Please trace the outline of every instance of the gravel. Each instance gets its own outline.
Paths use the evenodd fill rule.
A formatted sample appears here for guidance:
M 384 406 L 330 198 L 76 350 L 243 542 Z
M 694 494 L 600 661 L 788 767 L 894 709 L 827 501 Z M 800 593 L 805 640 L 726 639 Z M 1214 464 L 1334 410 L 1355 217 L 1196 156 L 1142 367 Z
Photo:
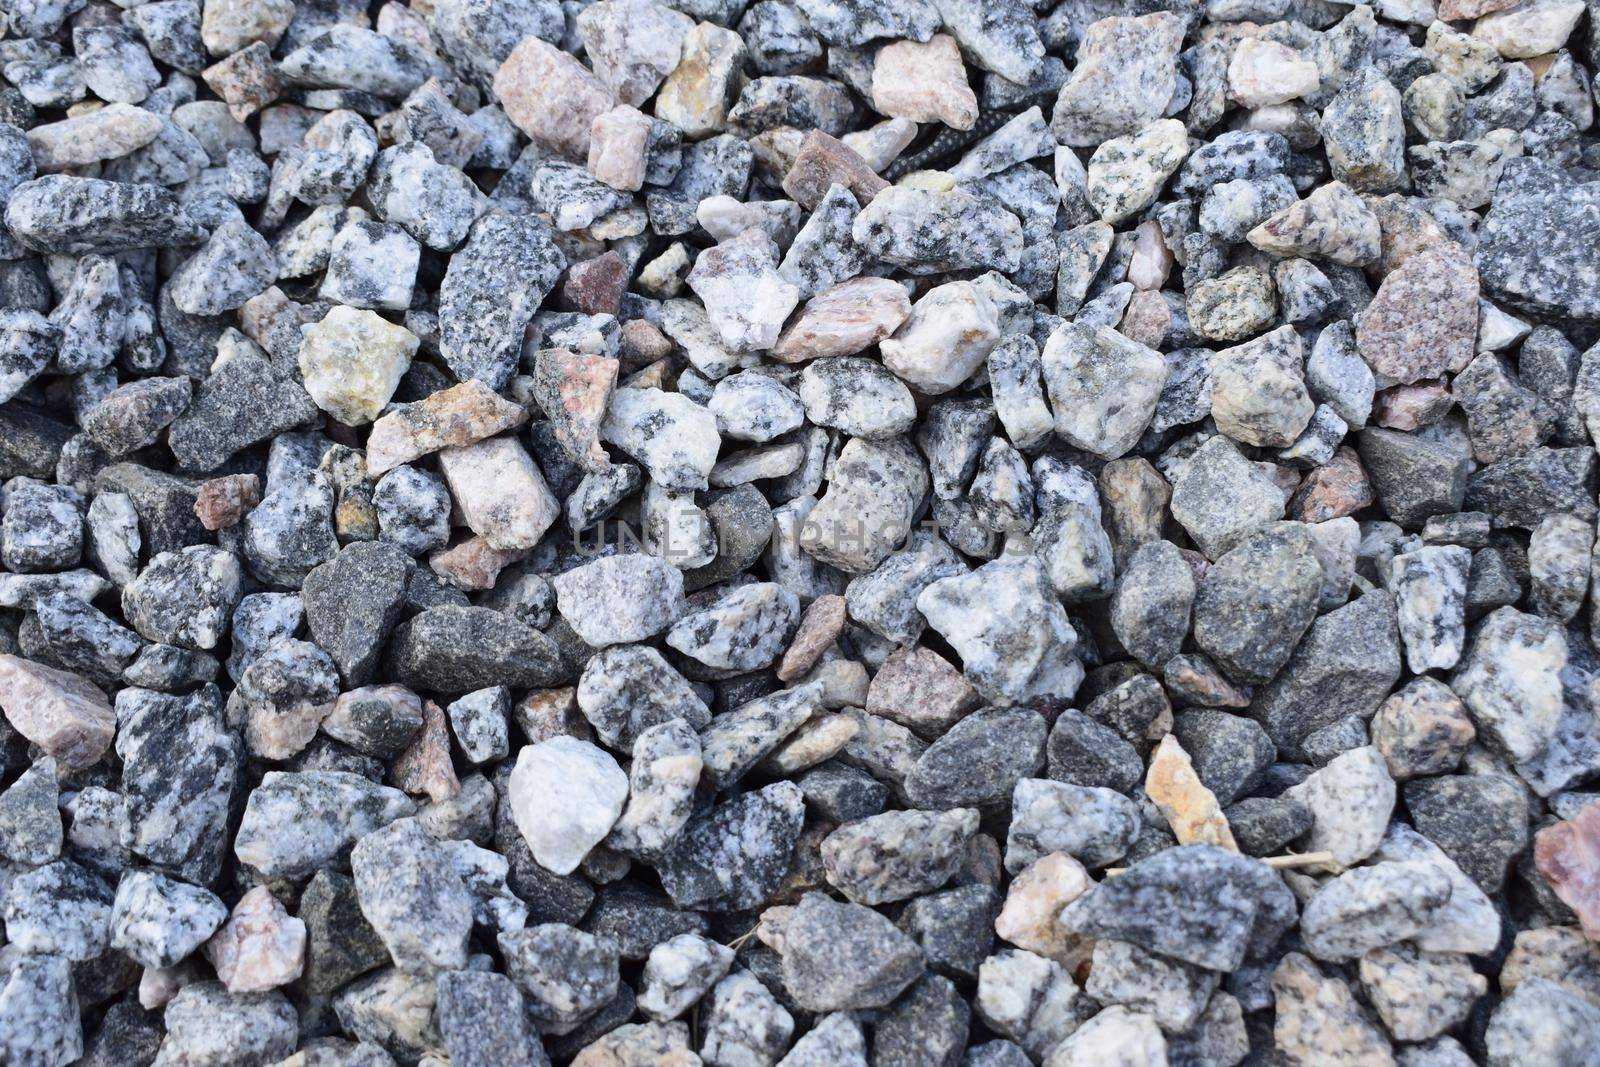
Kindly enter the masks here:
M 0 1060 L 16 1067 L 1016 1067 L 1581 1067 L 1600 1032 L 1600 497 L 1600 153 L 1596 6 L 1576 0 L 1167 0 L 1129 5 L 1093 0 L 9 0 L 0 15 Z

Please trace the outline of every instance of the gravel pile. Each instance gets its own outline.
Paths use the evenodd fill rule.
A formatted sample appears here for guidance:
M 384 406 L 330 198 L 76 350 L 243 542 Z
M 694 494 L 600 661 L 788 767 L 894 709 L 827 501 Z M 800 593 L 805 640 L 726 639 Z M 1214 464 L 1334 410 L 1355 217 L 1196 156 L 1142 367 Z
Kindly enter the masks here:
M 1594 1067 L 1600 1063 L 1600 608 L 1595 443 L 1600 440 L 1600 149 L 1591 76 L 1600 59 L 1597 0 L 1032 0 L 2 0 L 0 76 L 0 1067 Z

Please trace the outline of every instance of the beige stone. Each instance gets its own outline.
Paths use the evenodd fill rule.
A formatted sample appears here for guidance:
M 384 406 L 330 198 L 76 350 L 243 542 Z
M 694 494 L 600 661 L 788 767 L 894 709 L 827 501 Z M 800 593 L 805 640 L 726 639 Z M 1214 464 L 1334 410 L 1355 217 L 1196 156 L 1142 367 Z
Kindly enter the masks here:
M 379 417 L 419 347 L 419 339 L 409 329 L 387 321 L 374 312 L 340 305 L 331 309 L 321 321 L 305 328 L 298 361 L 306 389 L 318 407 L 346 425 L 364 425 Z
M 125 103 L 114 103 L 84 114 L 31 128 L 26 134 L 36 167 L 42 173 L 64 170 L 122 157 L 154 141 L 163 129 L 163 118 L 150 111 Z
M 1095 884 L 1082 864 L 1066 852 L 1053 852 L 1039 859 L 1018 874 L 1009 887 L 1004 904 L 994 924 L 996 934 L 1002 939 L 1018 947 L 1055 961 L 1070 971 L 1090 959 L 1093 952 L 1094 939 L 1072 932 L 1060 922 L 1061 911 L 1069 904 L 1088 891 Z
M 1189 757 L 1175 736 L 1167 734 L 1156 747 L 1147 771 L 1145 790 L 1151 801 L 1157 805 L 1179 844 L 1211 844 L 1237 852 L 1238 848 L 1227 821 L 1215 796 L 1201 781 Z
M 654 107 L 655 115 L 679 127 L 687 138 L 698 139 L 720 132 L 726 127 L 728 113 L 738 93 L 746 50 L 742 39 L 736 32 L 708 23 L 699 23 L 683 40 L 682 57 L 657 94 Z
M 290 0 L 205 0 L 201 25 L 201 38 L 208 52 L 214 56 L 226 56 L 245 48 L 258 41 L 271 48 L 276 46 L 296 14 L 296 5 Z
M 969 84 L 959 49 L 953 37 L 940 33 L 925 43 L 906 40 L 892 42 L 879 50 L 874 61 L 871 90 L 874 109 L 883 115 L 919 122 L 939 122 L 958 130 L 972 130 L 978 116 L 977 99 Z
M 473 379 L 436 392 L 423 400 L 389 412 L 376 420 L 368 437 L 366 457 L 368 473 L 375 478 L 395 467 L 444 448 L 466 446 L 522 424 L 528 418 L 524 406 L 501 398 L 480 381 Z
M 826 761 L 841 751 L 859 732 L 860 726 L 856 719 L 848 715 L 837 713 L 817 715 L 800 727 L 767 756 L 763 765 L 768 771 L 783 776 L 792 775 Z

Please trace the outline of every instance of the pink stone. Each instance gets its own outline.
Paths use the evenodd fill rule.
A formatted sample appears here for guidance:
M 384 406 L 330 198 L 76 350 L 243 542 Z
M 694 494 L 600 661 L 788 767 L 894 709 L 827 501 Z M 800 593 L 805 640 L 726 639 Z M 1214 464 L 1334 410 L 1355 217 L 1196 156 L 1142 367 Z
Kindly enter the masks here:
M 1537 868 L 1558 897 L 1577 915 L 1585 936 L 1592 941 L 1600 942 L 1600 801 L 1586 805 L 1573 818 L 1538 831 L 1534 840 L 1534 857 Z
M 11 655 L 0 655 L 0 709 L 17 732 L 69 767 L 80 770 L 97 762 L 112 742 L 116 723 L 115 713 L 102 691 L 81 676 Z
M 203 483 L 198 490 L 193 510 L 204 528 L 213 531 L 236 525 L 260 500 L 260 480 L 257 474 L 236 474 L 210 479 Z
M 289 916 L 285 908 L 267 888 L 257 885 L 240 898 L 229 920 L 206 944 L 205 953 L 231 994 L 264 992 L 287 984 L 299 978 L 303 969 L 306 944 L 306 927 L 302 920 Z
M 390 783 L 411 795 L 426 794 L 435 804 L 451 799 L 460 792 L 461 786 L 452 763 L 450 743 L 443 710 L 433 701 L 423 701 L 424 723 L 415 740 L 392 764 L 389 774 Z
M 1153 220 L 1149 220 L 1137 226 L 1134 250 L 1128 269 L 1128 280 L 1139 290 L 1159 290 L 1165 285 L 1173 266 L 1173 257 L 1166 244 L 1159 223 Z
M 604 419 L 608 402 L 616 384 L 620 364 L 612 358 L 557 349 L 538 351 L 535 361 L 532 391 L 534 399 L 550 419 L 553 433 L 569 454 L 591 471 L 609 470 L 610 460 L 599 442 L 599 428 Z
M 846 600 L 836 593 L 818 597 L 806 610 L 795 634 L 778 667 L 777 676 L 780 681 L 789 682 L 807 673 L 842 631 L 846 618 Z
M 161 1009 L 186 986 L 198 981 L 209 980 L 209 975 L 201 974 L 201 966 L 196 962 L 196 958 L 191 956 L 168 968 L 145 968 L 141 973 L 137 994 L 140 1005 L 147 1011 L 155 1011 Z
M 926 44 L 903 39 L 880 48 L 874 62 L 871 87 L 873 108 L 885 116 L 904 118 L 917 122 L 939 122 L 958 130 L 972 129 L 978 117 L 977 99 L 967 80 L 966 71 L 955 39 L 947 34 L 935 34 Z
M 429 557 L 429 565 L 436 575 L 458 588 L 466 590 L 487 590 L 493 588 L 499 574 L 503 568 L 526 557 L 530 549 L 498 549 L 491 547 L 484 538 L 475 535 L 451 547 L 434 552 Z
M 797 363 L 816 358 L 851 355 L 860 352 L 893 334 L 911 314 L 911 302 L 903 286 L 889 279 L 873 277 L 857 277 L 834 285 L 813 297 L 779 338 L 772 350 L 772 357 L 786 363 Z
M 894 721 L 927 738 L 937 738 L 962 717 L 982 704 L 981 698 L 955 667 L 932 650 L 914 647 L 896 651 L 886 659 L 871 682 L 865 709 L 868 713 Z
M 636 191 L 642 187 L 646 169 L 647 149 L 653 121 L 634 107 L 624 104 L 597 115 L 592 121 L 587 158 L 587 169 L 596 179 L 613 188 L 623 191 Z
M 263 42 L 258 41 L 202 71 L 202 78 L 227 104 L 234 119 L 242 123 L 282 94 L 284 87 L 269 47 Z
M 876 173 L 859 154 L 839 140 L 820 130 L 811 130 L 805 134 L 797 154 L 782 183 L 783 190 L 807 209 L 814 209 L 834 183 L 843 185 L 855 196 L 859 204 L 864 206 L 889 184 Z
M 500 397 L 480 381 L 473 379 L 436 392 L 422 400 L 385 414 L 374 422 L 367 441 L 366 461 L 369 476 L 375 478 L 395 467 L 444 448 L 469 445 L 521 424 L 527 417 L 526 408 Z
M 1404 384 L 1462 369 L 1473 358 L 1478 319 L 1479 276 L 1470 256 L 1457 245 L 1448 243 L 1424 249 L 1408 258 L 1385 278 L 1374 299 L 1357 319 L 1356 340 L 1361 354 L 1376 374 Z
M 531 35 L 523 38 L 502 63 L 494 78 L 493 88 L 511 122 L 538 144 L 575 159 L 587 159 L 593 120 L 616 103 L 602 82 L 576 58 L 557 47 Z

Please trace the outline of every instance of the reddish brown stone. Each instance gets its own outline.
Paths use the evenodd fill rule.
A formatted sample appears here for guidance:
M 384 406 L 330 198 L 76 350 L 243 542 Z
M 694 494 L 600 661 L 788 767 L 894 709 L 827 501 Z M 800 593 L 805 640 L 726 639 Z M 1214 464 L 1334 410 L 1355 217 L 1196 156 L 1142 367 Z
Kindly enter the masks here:
M 236 474 L 210 479 L 203 483 L 198 490 L 193 510 L 204 528 L 214 531 L 233 526 L 260 502 L 260 482 L 257 474 Z
M 673 344 L 656 326 L 643 319 L 631 319 L 623 323 L 620 332 L 619 355 L 623 369 L 633 370 L 670 356 Z
M 629 280 L 628 267 L 616 251 L 607 251 L 601 255 L 574 265 L 570 268 L 561 288 L 561 303 L 567 309 L 589 314 L 617 314 Z
M 101 690 L 80 676 L 11 655 L 0 655 L 0 710 L 19 734 L 72 769 L 85 768 L 98 761 L 112 742 L 116 721 L 115 713 Z
M 1134 293 L 1117 329 L 1121 334 L 1148 347 L 1159 348 L 1163 346 L 1171 327 L 1171 311 L 1160 292 L 1153 290 L 1139 290 Z
M 1372 412 L 1372 422 L 1381 427 L 1406 432 L 1438 422 L 1452 407 L 1454 399 L 1444 380 L 1440 379 L 1393 387 L 1375 394 Z
M 1302 482 L 1289 503 L 1289 518 L 1308 523 L 1317 523 L 1349 515 L 1374 503 L 1375 497 L 1370 481 L 1354 449 L 1341 445 L 1327 463 L 1311 471 Z
M 389 777 L 394 786 L 412 795 L 425 794 L 436 803 L 451 799 L 460 792 L 460 783 L 452 764 L 450 743 L 443 710 L 432 701 L 423 701 L 424 720 L 423 727 L 408 749 L 397 758 L 391 767 Z
M 958 720 L 981 705 L 983 701 L 958 670 L 935 652 L 922 647 L 897 650 L 885 660 L 869 687 L 865 711 L 894 721 L 929 739 L 941 736 Z
M 1558 897 L 1577 915 L 1585 936 L 1592 941 L 1600 941 L 1600 801 L 1586 805 L 1573 818 L 1538 831 L 1534 840 L 1534 855 L 1536 866 Z
M 777 670 L 778 680 L 786 682 L 801 677 L 814 666 L 825 650 L 836 640 L 846 621 L 846 602 L 843 596 L 831 594 L 819 597 L 809 606 L 804 614 L 794 637 L 784 655 Z
M 841 141 L 820 130 L 814 129 L 805 134 L 798 153 L 782 184 L 784 191 L 809 210 L 815 208 L 833 184 L 845 185 L 863 207 L 890 184 L 875 173 L 861 156 Z

